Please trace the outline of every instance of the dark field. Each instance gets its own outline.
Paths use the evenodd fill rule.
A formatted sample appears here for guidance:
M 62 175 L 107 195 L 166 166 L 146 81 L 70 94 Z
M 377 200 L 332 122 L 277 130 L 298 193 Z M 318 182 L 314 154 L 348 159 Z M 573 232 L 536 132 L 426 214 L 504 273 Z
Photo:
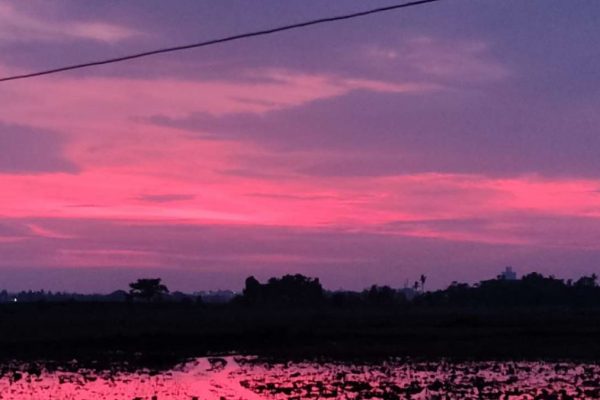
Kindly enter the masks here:
M 167 366 L 187 358 L 209 354 L 235 352 L 293 359 L 307 358 L 358 359 L 376 359 L 380 357 L 405 356 L 419 359 L 450 358 L 459 360 L 506 359 L 547 359 L 600 360 L 600 309 L 577 310 L 544 308 L 521 310 L 455 310 L 438 308 L 398 309 L 393 307 L 325 308 L 281 308 L 203 305 L 171 303 L 142 304 L 136 303 L 26 303 L 0 305 L 0 354 L 3 359 L 35 360 L 44 359 L 57 361 L 68 360 L 127 361 L 132 364 Z

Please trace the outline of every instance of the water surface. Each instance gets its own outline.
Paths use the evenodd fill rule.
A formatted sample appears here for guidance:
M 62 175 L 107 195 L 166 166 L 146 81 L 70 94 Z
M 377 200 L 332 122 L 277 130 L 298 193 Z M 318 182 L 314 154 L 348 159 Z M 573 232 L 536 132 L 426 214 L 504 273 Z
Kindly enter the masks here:
M 416 362 L 394 359 L 379 363 L 303 362 L 276 363 L 261 361 L 255 357 L 200 358 L 163 372 L 144 371 L 128 372 L 115 370 L 99 372 L 86 369 L 66 368 L 50 371 L 44 368 L 23 367 L 21 371 L 5 372 L 0 380 L 0 399 L 122 399 L 126 400 L 205 399 L 316 399 L 320 398 L 343 399 L 460 399 L 478 398 L 499 399 L 579 399 L 600 398 L 600 366 L 595 364 L 535 362 L 472 362 L 468 363 L 432 362 Z

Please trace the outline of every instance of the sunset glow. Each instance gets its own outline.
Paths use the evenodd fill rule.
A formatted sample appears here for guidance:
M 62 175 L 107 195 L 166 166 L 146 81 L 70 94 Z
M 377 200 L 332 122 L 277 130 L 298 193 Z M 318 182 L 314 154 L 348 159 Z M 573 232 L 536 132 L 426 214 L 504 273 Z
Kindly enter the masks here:
M 248 274 L 264 277 L 293 271 L 320 276 L 326 287 L 362 288 L 365 281 L 399 286 L 425 272 L 434 288 L 455 280 L 472 281 L 494 276 L 506 265 L 567 277 L 592 272 L 600 260 L 600 129 L 597 38 L 600 3 L 584 1 L 575 11 L 567 1 L 492 2 L 455 2 L 229 44 L 0 85 L 0 278 L 9 289 L 105 291 L 143 272 L 162 276 L 174 290 L 239 288 Z M 117 5 L 70 2 L 0 2 L 0 76 L 167 45 L 219 36 L 360 8 L 358 2 L 268 2 L 269 13 L 240 2 L 227 6 L 192 1 L 179 3 L 176 9 L 145 2 L 129 2 Z

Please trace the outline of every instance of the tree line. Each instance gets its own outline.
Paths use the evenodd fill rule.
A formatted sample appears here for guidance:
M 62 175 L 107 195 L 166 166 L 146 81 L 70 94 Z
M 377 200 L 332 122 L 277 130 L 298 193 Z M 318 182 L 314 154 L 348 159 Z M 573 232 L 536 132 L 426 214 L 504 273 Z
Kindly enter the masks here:
M 424 291 L 426 277 L 422 276 L 412 288 L 396 289 L 386 286 L 374 285 L 360 292 L 348 291 L 325 291 L 317 278 L 308 278 L 301 275 L 287 275 L 281 278 L 272 278 L 262 285 L 253 277 L 248 277 L 243 294 L 233 301 L 248 305 L 327 305 L 338 307 L 374 306 L 383 307 L 485 307 L 489 308 L 510 307 L 574 306 L 600 307 L 600 288 L 595 274 L 584 276 L 576 280 L 564 280 L 534 272 L 524 276 L 520 279 L 506 279 L 502 276 L 489 280 L 485 280 L 472 285 L 455 282 L 445 289 L 432 291 Z
M 564 280 L 534 272 L 524 276 L 520 279 L 506 279 L 502 276 L 474 284 L 454 282 L 443 290 L 425 291 L 426 276 L 422 275 L 412 287 L 397 289 L 387 286 L 373 285 L 362 291 L 328 291 L 323 288 L 318 278 L 309 277 L 299 274 L 274 277 L 262 284 L 252 275 L 246 279 L 243 291 L 235 296 L 231 291 L 218 298 L 218 302 L 247 307 L 316 307 L 320 306 L 343 307 L 358 307 L 365 306 L 388 307 L 523 307 L 550 306 L 575 306 L 600 307 L 600 288 L 595 274 L 584 276 L 576 280 Z M 119 290 L 107 295 L 91 295 L 29 291 L 10 294 L 5 291 L 0 292 L 0 302 L 80 301 L 153 303 L 158 302 L 182 302 L 198 304 L 213 303 L 202 296 L 170 291 L 160 278 L 143 278 L 129 284 L 129 291 Z

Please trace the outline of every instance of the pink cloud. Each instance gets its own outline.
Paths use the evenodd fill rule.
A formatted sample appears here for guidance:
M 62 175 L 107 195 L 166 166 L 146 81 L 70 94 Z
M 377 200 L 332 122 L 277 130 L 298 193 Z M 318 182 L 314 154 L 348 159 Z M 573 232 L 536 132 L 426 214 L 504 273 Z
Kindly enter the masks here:
M 414 35 L 408 39 L 391 46 L 372 45 L 365 48 L 364 52 L 369 59 L 384 66 L 395 66 L 402 69 L 406 75 L 411 71 L 425 74 L 430 79 L 440 84 L 444 81 L 451 82 L 464 82 L 479 83 L 504 79 L 510 76 L 510 72 L 507 67 L 490 55 L 490 44 L 482 40 L 449 39 L 422 35 Z
M 30 224 L 26 224 L 27 227 L 33 235 L 40 237 L 54 239 L 70 239 L 74 237 L 72 235 L 66 234 L 50 229 L 41 226 L 33 223 L 28 223 Z
M 297 177 L 289 182 L 259 178 L 202 174 L 191 179 L 184 175 L 176 179 L 171 175 L 141 174 L 124 167 L 85 170 L 80 175 L 58 174 L 20 176 L 2 175 L 0 181 L 9 194 L 0 200 L 3 217 L 36 218 L 51 217 L 138 221 L 143 224 L 158 221 L 175 224 L 207 224 L 299 227 L 316 229 L 333 228 L 348 231 L 407 235 L 417 237 L 505 244 L 543 243 L 543 239 L 522 237 L 518 221 L 511 215 L 545 216 L 583 218 L 595 216 L 600 206 L 600 198 L 595 190 L 599 182 L 592 180 L 550 180 L 528 177 L 508 180 L 465 175 L 419 174 L 389 177 L 319 178 Z M 151 192 L 161 200 L 170 193 L 187 193 L 171 201 L 145 201 Z M 485 230 L 461 221 L 479 219 L 483 214 L 487 220 Z M 427 224 L 440 220 L 457 221 L 452 225 Z M 41 230 L 36 231 L 42 236 L 63 235 Z M 406 223 L 401 229 L 385 227 L 400 222 Z
M 141 35 L 138 31 L 125 27 L 102 21 L 91 21 L 81 22 L 63 21 L 59 22 L 48 19 L 39 13 L 35 13 L 18 3 L 1 3 L 0 8 L 0 41 L 4 42 L 15 41 L 21 42 L 34 41 L 59 41 L 72 38 L 93 40 L 102 42 L 113 43 Z

